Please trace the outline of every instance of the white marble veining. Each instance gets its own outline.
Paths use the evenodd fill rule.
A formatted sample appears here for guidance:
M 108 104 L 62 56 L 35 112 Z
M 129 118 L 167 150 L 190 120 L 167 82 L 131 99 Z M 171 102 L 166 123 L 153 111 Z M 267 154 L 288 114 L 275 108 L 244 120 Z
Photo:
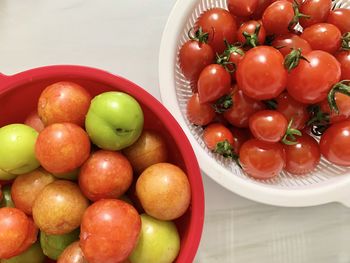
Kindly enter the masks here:
M 159 99 L 158 80 L 158 53 L 162 31 L 169 13 L 176 0 L 98 0 L 0 0 L 0 72 L 11 74 L 35 67 L 54 64 L 78 64 L 98 67 L 123 76 L 132 80 L 146 89 Z M 204 175 L 204 181 L 206 196 L 206 219 L 203 237 L 196 261 L 203 263 L 350 263 L 350 210 L 339 204 L 332 204 L 308 208 L 282 208 L 263 205 L 247 200 L 229 192 Z

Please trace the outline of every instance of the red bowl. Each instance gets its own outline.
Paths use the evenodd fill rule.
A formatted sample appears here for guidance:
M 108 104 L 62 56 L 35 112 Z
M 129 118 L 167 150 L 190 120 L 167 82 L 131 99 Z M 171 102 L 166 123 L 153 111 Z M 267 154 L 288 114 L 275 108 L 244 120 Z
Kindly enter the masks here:
M 141 104 L 145 118 L 145 128 L 151 128 L 161 133 L 166 140 L 170 150 L 170 162 L 175 164 L 182 168 L 187 173 L 191 186 L 192 199 L 190 207 L 186 214 L 175 221 L 181 237 L 181 248 L 180 253 L 176 261 L 178 263 L 185 263 L 192 262 L 199 246 L 204 220 L 204 194 L 202 181 L 199 167 L 195 155 L 187 138 L 182 130 L 176 121 L 164 106 L 157 100 L 144 90 L 135 84 L 123 78 L 98 69 L 79 66 L 48 66 L 29 70 L 12 76 L 0 75 L 0 127 L 7 124 L 14 123 L 22 123 L 29 113 L 36 109 L 38 98 L 42 90 L 47 86 L 53 83 L 64 80 L 76 82 L 84 87 L 94 96 L 100 93 L 113 90 L 123 91 L 131 95 Z

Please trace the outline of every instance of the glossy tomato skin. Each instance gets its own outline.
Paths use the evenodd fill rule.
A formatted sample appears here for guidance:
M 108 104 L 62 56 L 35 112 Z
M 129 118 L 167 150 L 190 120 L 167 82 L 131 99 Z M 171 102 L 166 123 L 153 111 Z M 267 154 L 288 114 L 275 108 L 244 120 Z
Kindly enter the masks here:
M 282 171 L 285 166 L 285 153 L 283 147 L 280 143 L 272 143 L 266 142 L 256 139 L 250 139 L 243 144 L 241 148 L 239 153 L 240 159 L 240 163 L 244 171 L 249 175 L 256 179 L 268 179 L 272 178 L 276 176 Z
M 350 32 L 350 9 L 342 8 L 338 8 L 330 12 L 327 20 L 327 24 L 328 23 L 335 25 L 342 33 L 343 34 L 349 32 Z
M 331 24 L 327 23 L 319 23 L 311 26 L 305 29 L 301 36 L 301 38 L 305 39 L 310 45 L 313 50 L 322 50 L 327 52 L 333 54 L 340 49 L 341 45 L 341 40 L 342 36 L 340 30 L 335 26 Z
M 250 130 L 254 137 L 260 140 L 268 142 L 279 142 L 285 134 L 287 129 L 288 124 L 287 120 L 282 113 L 272 110 L 264 110 L 255 113 L 250 117 L 249 122 L 249 126 Z
M 321 108 L 322 112 L 330 114 L 329 115 L 330 119 L 330 123 L 335 123 L 343 121 L 349 118 L 350 116 L 350 97 L 344 94 L 337 92 L 335 95 L 335 101 L 339 111 L 337 114 L 334 110 L 331 111 L 328 102 L 328 100 L 326 99 L 320 103 Z
M 253 20 L 249 20 L 251 21 L 244 22 L 239 28 L 237 32 L 237 41 L 238 41 L 244 44 L 245 42 L 246 44 L 246 39 L 243 34 L 245 32 L 251 35 L 253 35 L 258 25 L 260 25 L 260 29 L 258 35 L 258 43 L 256 44 L 260 45 L 264 44 L 266 36 L 266 32 L 262 24 L 257 21 Z
M 287 72 L 283 65 L 284 59 L 280 52 L 272 47 L 266 46 L 258 46 L 248 51 L 238 66 L 236 75 L 239 88 L 243 91 L 245 95 L 257 100 L 265 100 L 274 98 L 280 94 L 285 88 L 287 80 Z
M 304 39 L 295 34 L 291 33 L 286 33 L 288 34 L 281 35 L 276 37 L 271 45 L 276 48 L 281 52 L 284 57 L 289 54 L 292 50 L 293 49 L 301 49 L 304 55 L 312 51 L 312 49 L 309 43 Z
M 337 165 L 344 166 L 350 166 L 350 120 L 345 121 L 334 124 L 327 129 L 322 136 L 320 142 L 320 150 L 322 155 L 329 161 Z
M 309 62 L 301 60 L 298 66 L 291 71 L 288 76 L 287 89 L 288 93 L 296 100 L 306 104 L 311 104 L 320 102 L 326 98 L 328 93 L 332 86 L 340 80 L 341 70 L 339 62 L 330 54 L 320 50 L 316 50 L 304 55 Z
M 211 150 L 215 150 L 216 147 L 218 143 L 223 142 L 227 140 L 232 146 L 234 141 L 233 136 L 231 132 L 228 128 L 223 125 L 219 123 L 213 123 L 208 126 L 204 129 L 203 138 L 204 141 L 207 147 Z
M 221 97 L 229 93 L 231 88 L 231 75 L 227 72 L 223 66 L 216 64 L 211 64 L 203 69 L 199 77 L 197 86 L 198 88 L 199 99 L 200 103 L 214 102 Z
M 193 124 L 203 126 L 208 124 L 213 121 L 216 115 L 215 111 L 211 105 L 210 103 L 200 103 L 198 93 L 194 93 L 189 100 L 187 106 L 187 116 L 189 121 Z
M 236 36 L 237 26 L 235 18 L 230 14 L 230 12 L 222 8 L 213 8 L 204 12 L 198 19 L 196 25 L 198 27 L 202 27 L 203 31 L 209 33 L 208 44 L 213 47 L 214 52 L 220 54 L 224 51 L 226 47 L 224 42 L 225 38 L 231 44 L 236 41 Z
M 193 81 L 197 81 L 200 73 L 206 66 L 210 64 L 214 61 L 215 55 L 211 46 L 205 43 L 201 43 L 195 40 L 189 40 L 182 46 L 179 52 L 179 60 L 180 66 L 184 75 L 188 80 Z
M 231 98 L 232 98 L 233 106 L 226 111 L 223 115 L 226 120 L 231 124 L 237 127 L 243 128 L 247 128 L 249 125 L 249 117 L 256 112 L 265 108 L 265 105 L 261 101 L 255 100 L 245 95 L 242 90 L 235 86 L 232 93 Z
M 274 34 L 276 35 L 285 34 L 289 32 L 288 26 L 293 19 L 294 13 L 293 4 L 288 1 L 284 0 L 280 0 L 273 3 L 267 7 L 263 14 L 262 18 L 262 22 L 268 35 Z
M 321 23 L 326 21 L 330 12 L 332 5 L 332 1 L 330 0 L 305 0 L 299 9 L 300 13 L 311 16 L 309 17 L 311 18 L 301 18 L 299 21 L 302 27 L 305 28 L 317 23 Z
M 298 175 L 303 175 L 311 172 L 315 169 L 318 164 L 320 160 L 320 151 L 318 143 L 314 138 L 307 134 L 303 134 L 302 136 L 296 136 L 296 144 L 292 145 L 284 145 L 286 156 L 286 165 L 285 170 L 290 173 Z
M 309 114 L 307 109 L 307 105 L 299 102 L 294 99 L 286 92 L 284 92 L 276 98 L 277 106 L 276 110 L 284 115 L 288 122 L 289 123 L 293 117 L 292 127 L 291 125 L 291 127 L 299 130 L 304 128 L 309 118 Z
M 227 3 L 228 9 L 232 15 L 239 17 L 247 17 L 253 14 L 258 5 L 258 0 L 227 0 Z
M 338 60 L 341 66 L 341 80 L 349 80 L 350 78 L 350 51 L 340 51 L 335 55 L 337 60 Z

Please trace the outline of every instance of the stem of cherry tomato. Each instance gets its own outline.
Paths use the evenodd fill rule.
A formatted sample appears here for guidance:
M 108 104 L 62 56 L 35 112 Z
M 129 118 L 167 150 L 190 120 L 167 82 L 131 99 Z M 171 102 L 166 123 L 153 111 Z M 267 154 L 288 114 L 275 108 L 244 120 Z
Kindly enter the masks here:
M 297 144 L 297 142 L 295 136 L 302 136 L 302 134 L 299 130 L 292 128 L 293 121 L 293 117 L 288 124 L 286 132 L 283 138 L 282 139 L 282 143 L 286 144 L 287 145 L 292 145 Z
M 330 109 L 334 111 L 338 114 L 339 114 L 339 111 L 335 98 L 336 93 L 341 93 L 345 95 L 350 96 L 350 80 L 344 80 L 334 85 L 328 94 L 328 102 Z
M 258 38 L 259 33 L 261 28 L 261 24 L 258 24 L 255 29 L 254 33 L 253 34 L 249 34 L 247 31 L 243 32 L 243 36 L 245 37 L 246 41 L 245 46 L 255 47 L 259 44 L 263 44 L 261 43 L 259 43 Z
M 301 48 L 297 48 L 299 49 L 292 49 L 292 50 L 286 57 L 284 61 L 284 65 L 285 67 L 288 71 L 289 72 L 293 69 L 298 66 L 301 59 L 306 60 L 304 61 L 310 62 L 302 55 L 302 51 Z
M 220 114 L 225 112 L 226 111 L 230 108 L 231 108 L 233 104 L 232 97 L 231 95 L 224 95 L 224 96 L 218 99 L 212 106 L 214 108 L 215 112 Z
M 240 168 L 242 168 L 239 162 L 239 157 L 234 151 L 231 144 L 226 140 L 218 143 L 217 143 L 216 147 L 214 151 L 214 152 L 219 154 L 225 157 L 226 158 L 230 158 L 234 160 Z
M 324 113 L 321 109 L 319 105 L 312 105 L 308 107 L 308 109 L 312 117 L 310 119 L 307 123 L 307 126 L 311 126 L 311 132 L 316 136 L 321 136 L 324 132 L 329 126 L 330 124 L 329 119 L 330 121 L 330 117 L 328 113 Z
M 230 59 L 230 55 L 233 53 L 237 53 L 241 55 L 242 56 L 244 55 L 244 51 L 241 49 L 241 45 L 240 43 L 236 45 L 232 45 L 225 39 L 224 41 L 227 48 L 226 49 L 221 55 L 217 55 L 216 63 L 223 66 L 228 72 L 232 74 L 232 73 L 236 71 L 237 65 L 234 63 L 229 61 Z
M 192 40 L 199 41 L 197 42 L 203 43 L 207 43 L 208 41 L 209 33 L 205 32 L 203 32 L 202 27 L 199 27 L 193 34 L 194 28 L 190 28 L 190 30 L 188 32 L 188 37 Z
M 294 0 L 293 6 L 294 12 L 294 16 L 291 22 L 289 23 L 288 28 L 291 32 L 292 31 L 294 27 L 298 24 L 300 18 L 304 18 L 308 19 L 312 17 L 311 16 L 300 13 L 299 8 L 299 4 L 295 1 Z
M 350 50 L 350 32 L 345 33 L 342 37 L 342 42 L 341 46 L 342 50 L 348 50 L 346 51 Z

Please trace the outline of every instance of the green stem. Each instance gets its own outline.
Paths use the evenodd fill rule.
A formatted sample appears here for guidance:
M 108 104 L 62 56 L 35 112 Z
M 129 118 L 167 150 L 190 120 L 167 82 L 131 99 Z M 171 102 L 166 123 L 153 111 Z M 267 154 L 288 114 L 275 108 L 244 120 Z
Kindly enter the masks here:
M 236 154 L 232 146 L 229 142 L 228 140 L 224 140 L 224 141 L 217 143 L 216 148 L 215 146 L 214 152 L 219 154 L 225 157 L 226 158 L 230 158 L 234 160 L 240 168 L 242 168 L 239 162 L 239 158 L 238 154 Z
M 292 49 L 292 50 L 286 57 L 284 61 L 284 65 L 285 67 L 288 71 L 289 72 L 293 69 L 298 66 L 301 59 L 305 60 L 305 61 L 309 62 L 302 54 L 302 49 L 300 48 L 296 49 Z
M 299 23 L 299 19 L 302 18 L 310 19 L 311 17 L 311 16 L 300 13 L 298 2 L 294 1 L 293 6 L 294 12 L 294 16 L 292 20 L 290 22 L 288 26 L 288 30 L 290 31 Z
M 216 113 L 220 113 L 220 114 L 226 111 L 233 106 L 233 103 L 231 95 L 224 95 L 215 102 L 212 106 L 214 109 Z
M 208 43 L 209 33 L 203 31 L 202 27 L 199 27 L 193 34 L 194 28 L 190 28 L 190 30 L 188 32 L 188 37 L 192 40 L 199 41 L 197 42 L 204 43 Z
M 282 139 L 282 143 L 286 144 L 287 145 L 293 145 L 297 144 L 296 137 L 294 136 L 302 136 L 302 134 L 299 130 L 292 128 L 293 121 L 293 117 L 288 124 L 286 132 L 283 138 Z
M 327 97 L 329 106 L 331 110 L 338 114 L 339 114 L 339 109 L 337 105 L 335 97 L 336 93 L 341 93 L 345 95 L 350 96 L 350 80 L 344 80 L 340 82 L 335 84 L 329 92 Z
M 342 37 L 342 42 L 341 46 L 342 50 L 344 50 L 349 51 L 350 49 L 350 32 L 345 33 Z

